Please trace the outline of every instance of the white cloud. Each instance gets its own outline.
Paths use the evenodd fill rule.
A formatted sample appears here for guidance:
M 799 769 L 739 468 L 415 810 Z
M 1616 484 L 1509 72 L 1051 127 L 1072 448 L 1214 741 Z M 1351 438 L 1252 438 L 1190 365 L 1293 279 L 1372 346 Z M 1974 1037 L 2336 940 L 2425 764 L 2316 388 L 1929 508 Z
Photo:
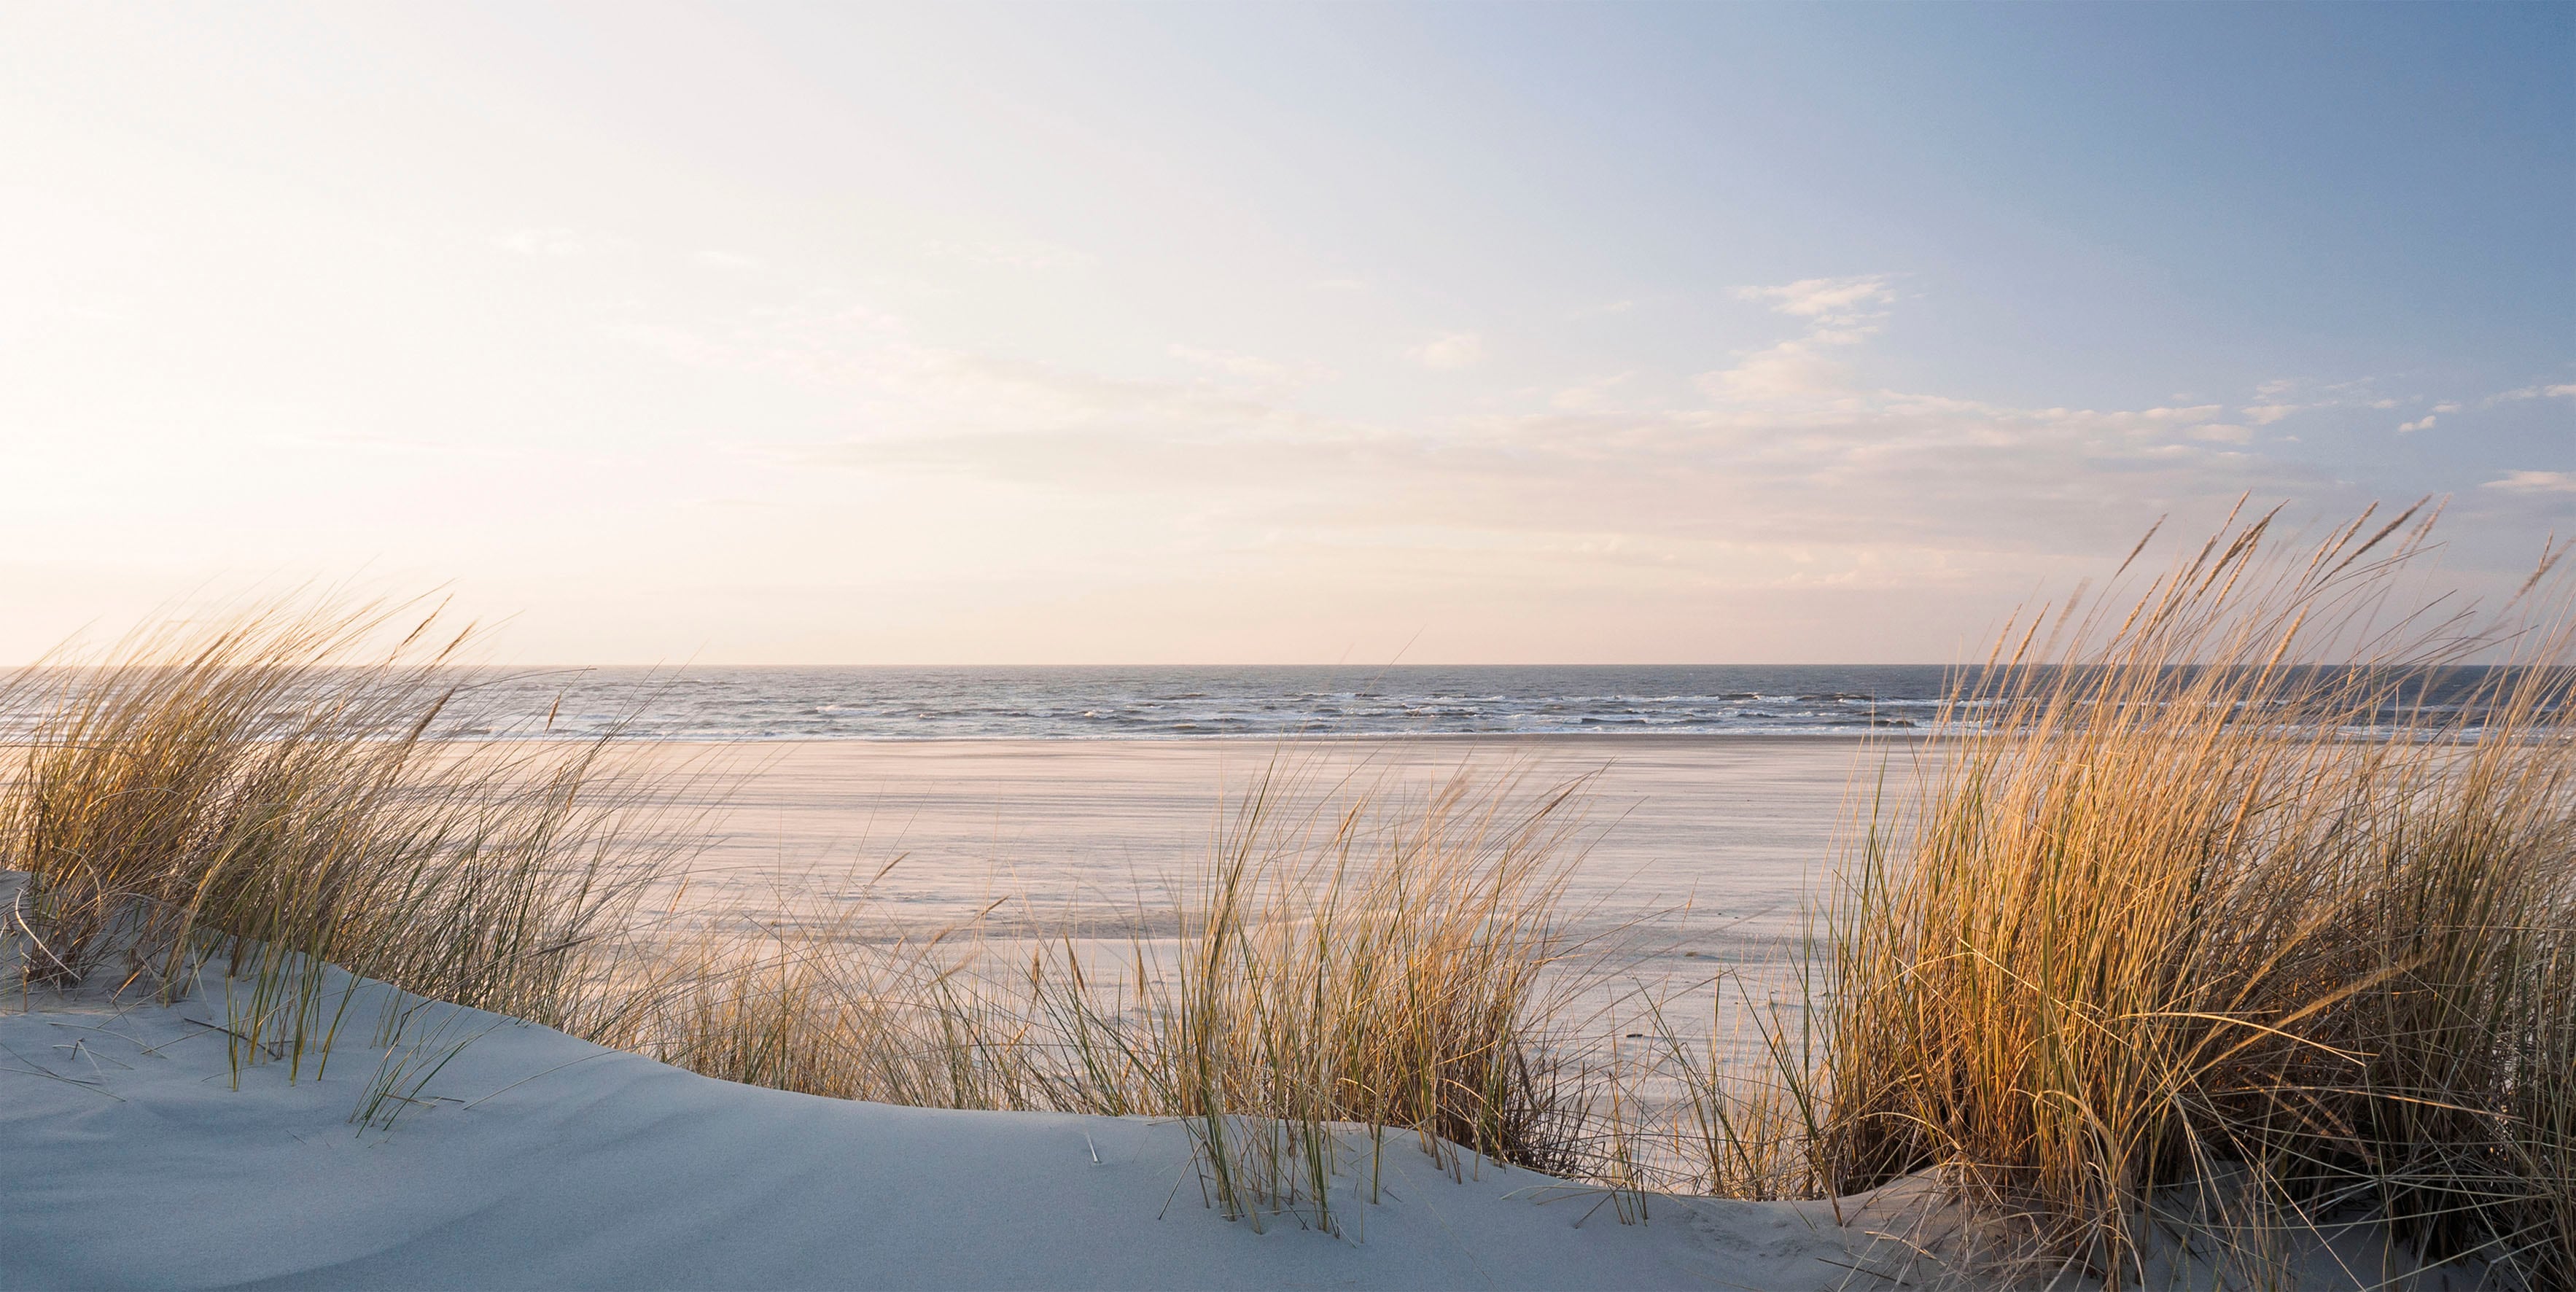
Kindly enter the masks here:
M 1569 412 L 1590 412 L 1603 408 L 1614 390 L 1635 376 L 1633 370 L 1583 383 L 1557 391 L 1550 398 L 1550 407 Z
M 2271 426 L 2295 414 L 2317 410 L 2356 409 L 2387 411 L 2425 402 L 2421 396 L 2401 399 L 2378 392 L 2379 377 L 2365 377 L 2308 388 L 2307 398 L 2291 398 L 2302 389 L 2301 383 L 2290 379 L 2270 379 L 2255 386 L 2256 400 L 2237 412 L 2254 426 Z M 2459 413 L 2466 405 L 2459 400 L 2444 400 L 2430 404 L 2426 417 L 2405 423 L 2398 429 L 2408 433 L 2431 428 L 2438 416 Z M 2511 398 L 2533 397 L 2542 392 L 2538 386 L 2488 398 L 2485 403 Z
M 1579 309 L 1568 315 L 1569 322 L 1630 312 L 1636 304 L 1632 299 L 1622 299 Z
M 2496 480 L 2487 482 L 2481 487 L 2522 495 L 2576 494 L 2576 473 L 2557 471 L 2515 470 Z
M 1854 346 L 1877 332 L 1888 311 L 1868 307 L 1892 304 L 1896 298 L 1885 275 L 1808 279 L 1780 286 L 1736 288 L 1737 298 L 1764 303 L 1777 312 L 1811 321 L 1803 341 L 1785 343 L 1755 354 L 1728 372 L 1702 376 L 1701 388 L 1728 391 L 1731 397 L 1768 397 L 1770 393 L 1811 395 L 1839 384 L 1846 378 L 1841 366 L 1814 354 L 1813 346 Z
M 1811 321 L 1806 336 L 1749 353 L 1731 367 L 1701 374 L 1694 380 L 1699 389 L 1713 399 L 1729 403 L 1815 403 L 1849 397 L 1852 374 L 1849 365 L 1827 357 L 1819 348 L 1857 345 L 1875 332 L 1888 311 L 1869 307 L 1891 304 L 1896 298 L 1886 274 L 1808 279 L 1783 285 L 1736 287 L 1736 298 L 1767 304 L 1776 312 Z
M 493 238 L 494 245 L 517 254 L 538 257 L 575 257 L 618 253 L 632 249 L 635 244 L 626 239 L 586 234 L 573 230 L 560 228 L 546 229 L 526 228 L 507 232 Z
M 1734 289 L 1738 299 L 1767 304 L 1777 312 L 1816 320 L 1820 326 L 1841 329 L 1855 328 L 1884 317 L 1884 312 L 1869 307 L 1892 304 L 1896 298 L 1886 274 L 1832 278 L 1813 278 L 1777 286 L 1751 286 Z
M 1313 364 L 1290 364 L 1239 353 L 1195 347 L 1175 343 L 1166 348 L 1170 357 L 1199 368 L 1260 382 L 1304 382 L 1324 379 L 1331 375 L 1328 370 Z
M 1061 271 L 1087 268 L 1097 263 L 1097 257 L 1076 249 L 1036 240 L 962 242 L 946 240 L 934 240 L 923 244 L 923 254 L 930 259 L 979 267 L 1036 271 Z
M 1730 368 L 1702 374 L 1695 380 L 1700 390 L 1713 399 L 1737 403 L 1804 402 L 1847 393 L 1851 374 L 1849 365 L 1835 361 L 1819 353 L 1813 340 L 1792 340 L 1752 353 Z
M 698 252 L 696 258 L 699 263 L 710 267 L 731 270 L 755 270 L 763 267 L 763 262 L 754 257 L 731 251 L 711 249 Z
M 2490 404 L 2554 397 L 2576 397 L 2576 384 L 2536 384 L 2503 392 L 2490 396 L 2483 403 Z
M 1408 569 L 1427 562 L 1480 579 L 1500 576 L 1499 556 L 1563 562 L 1571 585 L 1594 588 L 1651 567 L 1678 592 L 1765 582 L 1916 590 L 1938 576 L 1985 586 L 2023 577 L 2029 560 L 2120 551 L 2161 511 L 2224 506 L 2241 491 L 2339 501 L 2350 488 L 2246 447 L 2256 434 L 2217 402 L 2128 409 L 2024 407 L 1866 387 L 1843 364 L 1851 349 L 1801 335 L 1752 352 L 1699 380 L 1708 401 L 1695 407 L 1644 406 L 1630 393 L 1647 374 L 1622 372 L 1531 394 L 1538 411 L 1351 417 L 1302 410 L 1273 377 L 1291 364 L 1207 347 L 1165 346 L 1170 359 L 1242 382 L 1179 372 L 1162 381 L 1129 380 L 930 346 L 846 306 L 746 311 L 735 325 L 626 334 L 684 362 L 811 383 L 847 430 L 758 447 L 765 461 L 851 468 L 862 481 L 936 480 L 922 489 L 1036 489 L 1038 497 L 1107 494 L 1157 500 L 1133 514 L 1225 515 L 1231 539 L 1278 551 L 1364 553 Z M 1483 353 L 1476 336 L 1436 336 L 1413 353 L 1418 362 Z
M 1314 290 L 1340 292 L 1365 292 L 1371 290 L 1371 284 L 1364 279 L 1350 276 L 1337 276 L 1323 279 L 1312 284 Z
M 2420 419 L 2400 424 L 2397 429 L 2400 433 L 2410 433 L 2431 428 L 2436 424 L 2437 418 L 2430 414 Z
M 1446 371 L 1471 368 L 1481 363 L 1485 356 L 1482 340 L 1476 333 L 1446 333 L 1433 338 L 1408 352 L 1410 356 L 1427 368 Z
M 2257 384 L 2255 388 L 2256 399 L 2253 403 L 2238 410 L 2240 415 L 2256 426 L 2270 426 L 2292 415 L 2310 408 L 2331 406 L 2337 401 L 2330 399 L 2324 404 L 2298 402 L 2288 397 L 2300 387 L 2296 380 L 2285 378 L 2275 378 Z

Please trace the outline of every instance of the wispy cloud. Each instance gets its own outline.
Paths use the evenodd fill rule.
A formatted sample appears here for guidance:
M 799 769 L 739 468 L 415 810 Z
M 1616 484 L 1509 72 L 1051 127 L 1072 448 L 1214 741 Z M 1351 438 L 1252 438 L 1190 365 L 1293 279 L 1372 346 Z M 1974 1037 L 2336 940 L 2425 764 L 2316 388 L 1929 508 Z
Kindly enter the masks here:
M 2359 410 L 2388 411 L 2423 402 L 2419 396 L 2403 399 L 2382 393 L 2379 377 L 2365 377 L 2316 385 L 2289 378 L 2270 379 L 2256 385 L 2254 401 L 2236 410 L 2245 421 L 2256 427 L 2270 427 L 2296 414 L 2332 410 Z M 2431 406 L 2431 415 L 2456 413 L 2464 406 L 2456 401 L 2442 401 Z M 2428 418 L 2401 426 L 2405 433 L 2428 428 L 2434 423 Z
M 1813 278 L 1775 286 L 1750 286 L 1734 288 L 1736 298 L 1764 304 L 1779 313 L 1809 321 L 1804 336 L 1743 355 L 1730 367 L 1700 374 L 1695 384 L 1712 399 L 1735 403 L 1808 402 L 1847 395 L 1852 372 L 1848 364 L 1831 357 L 1827 347 L 1854 347 L 1878 331 L 1896 297 L 1887 274 L 1833 278 Z
M 2488 405 L 2555 397 L 2576 397 L 2576 384 L 2535 384 L 2497 393 L 2487 398 L 2483 403 Z
M 627 239 L 562 228 L 524 228 L 506 232 L 493 237 L 493 245 L 516 254 L 534 257 L 555 257 L 564 258 L 622 253 L 634 249 L 637 244 Z
M 2435 426 L 2438 420 L 2436 416 L 2428 414 L 2422 418 L 2402 423 L 2397 427 L 2398 433 L 2411 433 L 2431 428 Z
M 1777 312 L 1813 321 L 1808 339 L 1829 344 L 1853 344 L 1876 332 L 1887 311 L 1882 308 L 1896 301 L 1890 275 L 1875 274 L 1834 278 L 1812 278 L 1776 286 L 1750 286 L 1735 288 L 1736 298 L 1765 304 Z
M 1090 253 L 1053 243 L 1034 240 L 972 241 L 933 240 L 922 245 L 922 254 L 932 260 L 978 267 L 1046 272 L 1085 269 L 1097 264 L 1098 258 Z
M 1701 374 L 1695 384 L 1712 399 L 1734 403 L 1775 404 L 1787 401 L 1808 401 L 1846 396 L 1852 371 L 1849 365 L 1830 358 L 1813 339 L 1785 341 L 1747 355 L 1730 367 Z
M 945 355 L 888 356 L 870 383 L 927 403 L 890 424 L 979 428 L 972 434 L 914 433 L 849 441 L 827 453 L 852 465 L 957 471 L 1124 491 L 1168 490 L 1300 533 L 1350 535 L 1398 524 L 1450 533 L 1626 535 L 1630 550 L 1747 563 L 1747 544 L 1779 556 L 1782 544 L 1915 545 L 1922 550 L 1873 568 L 1921 572 L 1929 552 L 2005 547 L 2046 552 L 2114 544 L 2160 510 L 2253 489 L 2314 495 L 2332 486 L 2305 470 L 2247 451 L 2250 428 L 2222 421 L 2218 403 L 2121 410 L 2016 407 L 1936 395 L 1859 388 L 1803 339 L 1768 348 L 1702 381 L 1711 398 L 1701 407 L 1614 411 L 1608 401 L 1627 373 L 1542 395 L 1551 411 L 1396 422 L 1319 418 L 1262 398 L 1225 399 L 1191 387 L 1120 383 Z
M 2515 470 L 2498 479 L 2486 482 L 2482 487 L 2512 494 L 2533 495 L 2576 494 L 2576 473 L 2560 471 Z
M 1302 383 L 1327 379 L 1332 375 L 1329 369 L 1314 363 L 1288 363 L 1240 353 L 1196 347 L 1176 343 L 1168 346 L 1166 352 L 1172 358 L 1201 369 L 1263 383 Z
M 1617 388 L 1624 385 L 1637 375 L 1634 371 L 1627 371 L 1560 389 L 1549 397 L 1550 406 L 1560 411 L 1573 412 L 1591 412 L 1604 408 Z
M 848 428 L 836 437 L 745 449 L 805 469 L 822 463 L 875 476 L 909 473 L 1138 500 L 1137 514 L 1224 515 L 1224 532 L 1318 552 L 1377 551 L 1391 566 L 1430 561 L 1460 578 L 1502 559 L 1567 563 L 1566 569 L 1649 570 L 1699 586 L 1920 587 L 2118 547 L 2160 511 L 2216 506 L 2245 489 L 2339 506 L 2354 489 L 2253 447 L 2253 427 L 2217 401 L 2128 409 L 2033 407 L 1868 386 L 1854 374 L 1855 345 L 1794 335 L 1701 376 L 1701 398 L 1667 402 L 1635 396 L 1650 374 L 1628 371 L 1512 395 L 1522 406 L 1433 414 L 1323 414 L 1299 405 L 1300 364 L 1277 358 L 1171 343 L 1164 354 L 1188 368 L 1163 381 L 1112 377 L 924 343 L 900 322 L 848 301 L 747 312 L 725 327 L 622 324 L 624 338 L 684 363 L 808 383 Z M 1413 349 L 1415 362 L 1460 364 L 1485 352 L 1474 333 L 1447 333 Z M 1802 322 L 1849 315 L 1865 295 L 1812 293 L 1783 315 Z
M 1473 333 L 1443 333 L 1410 350 L 1408 354 L 1424 367 L 1442 371 L 1456 371 L 1475 367 L 1485 359 L 1484 345 L 1480 336 Z
M 1631 299 L 1620 299 L 1576 309 L 1567 316 L 1569 322 L 1628 313 L 1634 309 L 1636 302 Z

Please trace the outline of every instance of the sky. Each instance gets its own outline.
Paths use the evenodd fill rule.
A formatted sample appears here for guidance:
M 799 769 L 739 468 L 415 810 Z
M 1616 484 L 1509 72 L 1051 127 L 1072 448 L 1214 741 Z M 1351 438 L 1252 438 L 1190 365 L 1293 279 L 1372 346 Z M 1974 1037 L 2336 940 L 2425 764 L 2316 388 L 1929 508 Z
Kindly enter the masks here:
M 2448 498 L 2443 577 L 2492 598 L 2576 515 L 2576 5 L 1816 5 L 66 6 L 0 7 L 0 661 L 173 606 L 302 586 L 449 592 L 510 660 L 556 663 L 1940 663 L 1976 655 L 2013 607 L 2107 571 L 2161 515 L 2174 535 L 2214 526 L 2241 494 L 2318 529 L 2374 499 Z

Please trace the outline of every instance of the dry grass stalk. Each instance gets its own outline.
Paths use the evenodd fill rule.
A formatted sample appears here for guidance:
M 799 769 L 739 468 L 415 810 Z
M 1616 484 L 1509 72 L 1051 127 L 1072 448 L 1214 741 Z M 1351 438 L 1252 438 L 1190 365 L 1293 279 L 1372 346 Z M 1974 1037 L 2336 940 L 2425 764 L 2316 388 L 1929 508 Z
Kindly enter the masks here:
M 1419 800 L 1345 787 L 1320 810 L 1290 810 L 1292 773 L 1277 768 L 1235 812 L 1169 939 L 1139 910 L 1123 963 L 1105 968 L 1074 939 L 1004 945 L 971 926 L 921 937 L 861 929 L 853 916 L 643 943 L 635 903 L 670 846 L 633 834 L 639 790 L 603 776 L 597 745 L 540 753 L 434 745 L 432 728 L 460 695 L 427 626 L 374 653 L 388 614 L 249 614 L 205 632 L 137 638 L 102 666 L 22 677 L 59 692 L 0 808 L 0 863 L 36 875 L 10 922 L 35 977 L 183 989 L 207 953 L 250 958 L 226 986 L 244 1063 L 329 1045 L 317 967 L 328 960 L 424 994 L 511 1013 L 734 1081 L 907 1104 L 1169 1115 L 1192 1126 L 1212 1204 L 1340 1230 L 1394 1127 L 1463 1171 L 1465 1150 L 1603 1184 L 1625 1218 L 1641 1218 L 1649 1182 L 1756 1198 L 1842 1193 L 1932 1169 L 1986 1217 L 2016 1217 L 2034 1252 L 2119 1282 L 2142 1278 L 2160 1224 L 2223 1236 L 2249 1271 L 2279 1226 L 2370 1208 L 2436 1254 L 2476 1255 L 2536 1286 L 2576 1286 L 2576 809 L 2570 633 L 2553 600 L 2485 632 L 2388 611 L 2430 528 L 2348 526 L 2302 560 L 2277 556 L 2267 520 L 2231 531 L 2153 581 L 2123 617 L 2045 618 L 1961 685 L 1951 715 L 1990 726 L 1953 744 L 1906 813 L 1872 819 L 1818 944 L 1806 1010 L 1766 1016 L 1769 1073 L 1736 1073 L 1658 1024 L 1648 1045 L 1603 1053 L 1583 1044 L 1563 901 L 1584 788 L 1462 775 Z M 2477 650 L 2508 656 L 2450 713 L 2408 703 Z
M 931 936 L 874 936 L 852 917 L 675 938 L 648 930 L 637 905 L 687 840 L 649 813 L 658 787 L 608 775 L 602 741 L 572 746 L 440 740 L 474 684 L 431 614 L 398 620 L 399 608 L 271 607 L 138 635 L 94 661 L 56 663 L 18 676 L 10 708 L 38 713 L 0 807 L 0 865 L 32 876 L 10 919 L 33 981 L 181 994 L 216 960 L 236 1064 L 324 1061 L 340 1022 L 329 964 L 428 996 L 529 1019 L 731 1080 L 842 1097 L 955 1107 L 1045 1108 L 1185 1117 L 1199 1130 L 1214 1202 L 1240 1215 L 1287 1214 L 1333 1229 L 1331 1186 L 1351 1165 L 1350 1124 L 1394 1126 L 1524 1164 L 1571 1170 L 1585 1095 L 1544 1035 L 1555 1001 L 1541 982 L 1564 944 L 1556 913 L 1581 785 L 1533 793 L 1463 775 L 1420 801 L 1388 804 L 1359 789 L 1312 813 L 1284 812 L 1287 772 L 1265 782 L 1231 822 L 1173 941 L 1136 933 L 1126 966 L 1102 978 L 1072 940 L 1035 947 L 1018 967 L 1000 960 L 972 927 Z M 405 1036 L 387 1019 L 376 1040 L 392 1049 L 362 1117 L 382 1122 L 453 1038 Z
M 1338 1122 L 1393 1127 L 1538 1170 L 1572 1171 L 1586 1093 L 1547 1030 L 1561 1012 L 1562 986 L 1546 979 L 1568 946 L 1558 913 L 1582 781 L 1523 796 L 1515 783 L 1486 784 L 1462 773 L 1419 802 L 1389 810 L 1365 793 L 1296 829 L 1273 829 L 1277 785 L 1266 781 L 1246 803 L 1197 900 L 1186 910 L 1179 970 L 1172 987 L 1140 994 L 1142 1020 L 1117 1041 L 1164 1111 L 1198 1119 L 1212 1158 L 1222 1149 L 1228 1115 L 1294 1128 L 1286 1140 L 1264 1135 L 1248 1146 L 1259 1179 L 1281 1179 L 1303 1170 L 1306 1194 L 1320 1205 L 1334 1168 L 1330 1127 Z
M 2544 608 L 2485 631 L 2388 613 L 2392 591 L 2430 528 L 2389 525 L 2365 542 L 2359 520 L 2308 554 L 2275 556 L 2265 519 L 2221 536 L 2153 582 L 2124 617 L 2086 620 L 2053 647 L 2031 631 L 1959 693 L 1996 731 L 1955 745 L 1898 831 L 1875 820 L 1831 923 L 1826 978 L 1828 1115 L 1815 1151 L 1840 1192 L 1936 1167 L 1974 1204 L 2027 1219 L 2039 1250 L 2118 1283 L 2143 1278 L 2157 1209 L 2210 1180 L 2244 1181 L 2233 1197 L 2190 1199 L 2243 1236 L 2274 1222 L 2370 1209 L 2437 1256 L 2478 1255 L 2544 1286 L 2570 1286 L 2570 1010 L 2565 964 L 2576 927 L 2576 766 L 2567 718 L 2576 690 L 2565 618 Z M 2430 687 L 2469 677 L 2467 701 L 2450 713 L 2411 705 Z M 2515 665 L 2470 676 L 2445 671 L 2480 649 Z M 2301 666 L 2332 655 L 2360 656 L 2351 669 Z
M 191 988 L 208 953 L 223 956 L 239 1061 L 258 1062 L 274 1049 L 300 1067 L 340 1022 L 322 1014 L 325 963 L 423 994 L 553 1024 L 579 1026 L 600 1004 L 587 987 L 609 970 L 642 889 L 668 867 L 670 846 L 634 836 L 650 793 L 602 774 L 598 742 L 575 747 L 432 742 L 432 726 L 467 700 L 471 679 L 451 667 L 468 634 L 441 632 L 437 615 L 395 606 L 297 608 L 282 604 L 140 634 L 93 661 L 53 661 L 14 678 L 11 705 L 39 712 L 0 804 L 0 866 L 32 875 L 11 922 L 33 979 L 57 984 L 96 981 L 172 994 Z
M 849 917 L 705 940 L 684 949 L 655 977 L 666 986 L 607 1040 L 712 1075 L 823 1094 L 938 1106 L 1049 1109 L 1184 1118 L 1198 1142 L 1210 1201 L 1236 1216 L 1290 1215 L 1320 1228 L 1339 1228 L 1331 1188 L 1359 1164 L 1382 1146 L 1355 1126 L 1407 1129 L 1441 1155 L 1458 1145 L 1505 1161 L 1575 1171 L 1589 1087 L 1547 1034 L 1567 986 L 1548 973 L 1568 944 L 1557 915 L 1582 783 L 1531 792 L 1461 774 L 1417 802 L 1391 805 L 1362 789 L 1307 813 L 1282 809 L 1290 776 L 1274 770 L 1235 812 L 1198 887 L 1182 902 L 1176 939 L 1154 939 L 1140 910 L 1124 963 L 1104 971 L 1070 938 L 1028 946 L 1016 967 L 969 928 L 920 937 L 869 937 Z

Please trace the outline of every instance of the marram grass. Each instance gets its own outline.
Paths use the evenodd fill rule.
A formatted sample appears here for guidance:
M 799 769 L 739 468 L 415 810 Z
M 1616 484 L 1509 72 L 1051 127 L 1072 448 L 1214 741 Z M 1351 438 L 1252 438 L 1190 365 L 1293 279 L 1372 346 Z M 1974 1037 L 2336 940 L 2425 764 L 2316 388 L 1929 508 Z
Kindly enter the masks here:
M 2435 1257 L 2475 1256 L 2538 1287 L 2576 1287 L 2569 1127 L 2576 1094 L 2566 962 L 2576 951 L 2576 684 L 2562 597 L 2481 621 L 2403 615 L 2393 598 L 2431 527 L 2403 516 L 2368 535 L 2358 520 L 2310 550 L 2277 551 L 2265 520 L 2223 534 L 2113 607 L 1998 658 L 1957 695 L 1992 731 L 1951 745 L 1906 810 L 1873 822 L 1827 922 L 1817 984 L 1827 1041 L 1814 1081 L 1827 1113 L 1809 1150 L 1829 1187 L 1847 1191 L 1930 1169 L 1979 1209 L 2019 1220 L 2031 1255 L 2122 1284 L 2144 1279 L 2148 1255 L 2180 1224 L 2227 1236 L 2248 1270 L 2265 1260 L 2263 1237 L 2355 1212 L 2380 1218 Z M 2503 662 L 2450 711 L 2400 705 L 2475 652 Z
M 1357 791 L 1309 811 L 1282 807 L 1285 773 L 1274 773 L 1237 806 L 1166 936 L 1148 938 L 1142 911 L 1124 956 L 1065 938 L 1001 949 L 970 930 L 872 940 L 848 918 L 699 939 L 677 954 L 690 966 L 606 1041 L 714 1075 L 828 1095 L 940 1106 L 1049 1109 L 1181 1118 L 1198 1143 L 1209 1202 L 1259 1225 L 1269 1215 L 1340 1229 L 1336 1195 L 1365 1197 L 1383 1133 L 1358 1128 L 1400 1128 L 1440 1154 L 1456 1145 L 1514 1164 L 1572 1173 L 1586 1166 L 1593 1080 L 1556 1031 L 1572 978 L 1551 972 L 1573 946 L 1558 914 L 1581 783 L 1535 789 L 1463 775 L 1408 801 Z
M 1428 791 L 1352 782 L 1316 801 L 1283 764 L 1238 803 L 1176 909 L 1131 912 L 1126 942 L 862 927 L 863 911 L 775 924 L 657 925 L 641 903 L 677 879 L 688 836 L 661 785 L 620 775 L 603 747 L 438 742 L 437 721 L 472 698 L 451 639 L 382 611 L 278 608 L 138 637 L 104 660 L 22 674 L 13 703 L 53 692 L 0 805 L 0 864 L 34 874 L 5 928 L 31 981 L 177 993 L 221 966 L 240 1062 L 322 1060 L 336 1029 L 311 966 L 330 961 L 424 994 L 526 1017 L 724 1079 L 851 1099 L 1176 1117 L 1192 1130 L 1204 1201 L 1256 1226 L 1284 1220 L 1356 1235 L 1384 1152 L 1410 1141 L 1463 1172 L 1481 1155 L 1592 1182 L 1623 1220 L 1653 1220 L 1648 1190 L 1826 1198 L 1911 1177 L 1973 1219 L 1953 1266 L 2138 1285 L 2183 1248 L 2236 1281 L 2264 1286 L 2281 1249 L 2320 1223 L 2374 1217 L 2434 1258 L 2472 1257 L 2510 1284 L 2576 1287 L 2576 689 L 2563 582 L 2548 565 L 2495 613 L 2430 615 L 2405 599 L 2431 530 L 2411 513 L 2294 548 L 2264 520 L 2230 529 L 2104 609 L 2044 611 L 1958 682 L 1949 717 L 1981 731 L 1931 745 L 1918 778 L 1871 794 L 1809 940 L 1804 1001 L 1749 1010 L 1765 1061 L 1745 1070 L 1680 1020 L 1741 988 L 1648 983 L 1621 1017 L 1651 1019 L 1635 1042 L 1577 1004 L 1619 968 L 1575 941 L 1564 900 L 1587 788 L 1466 772 Z M 2443 668 L 2501 662 L 2455 710 L 2406 706 Z
M 687 835 L 656 824 L 655 787 L 622 783 L 601 766 L 602 742 L 565 746 L 432 741 L 434 723 L 471 702 L 470 679 L 449 667 L 467 634 L 443 631 L 436 613 L 368 605 L 311 609 L 272 605 L 139 633 L 97 660 L 59 659 L 17 675 L 0 701 L 39 716 L 20 732 L 0 810 L 0 867 L 28 872 L 32 882 L 6 920 L 28 977 L 39 983 L 97 982 L 168 995 L 191 990 L 211 955 L 242 985 L 234 1006 L 256 1024 L 241 1040 L 256 1061 L 274 1027 L 298 1063 L 340 1020 L 316 1016 L 321 964 L 334 963 L 414 992 L 561 1026 L 579 1026 L 600 1003 L 586 988 L 608 975 L 648 884 L 672 867 Z

